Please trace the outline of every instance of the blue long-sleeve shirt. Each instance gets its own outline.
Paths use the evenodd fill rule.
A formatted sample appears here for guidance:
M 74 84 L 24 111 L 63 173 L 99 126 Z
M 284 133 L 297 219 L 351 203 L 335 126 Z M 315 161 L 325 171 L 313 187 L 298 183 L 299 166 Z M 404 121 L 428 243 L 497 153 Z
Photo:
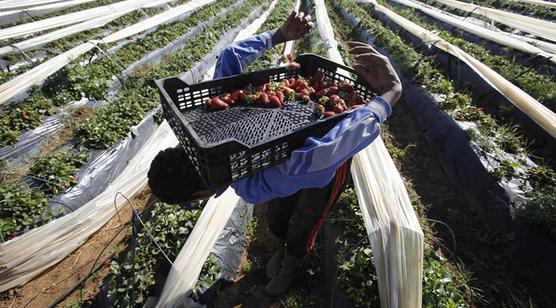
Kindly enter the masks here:
M 239 196 L 249 203 L 259 204 L 275 198 L 290 196 L 301 189 L 307 188 L 324 187 L 331 181 L 339 167 L 351 157 L 373 142 L 379 134 L 379 126 L 391 113 L 391 105 L 380 97 L 375 97 L 369 104 L 350 113 L 325 135 L 321 138 L 307 138 L 303 146 L 293 151 L 289 159 L 283 163 L 260 171 L 250 176 L 244 177 L 231 185 Z M 273 47 L 272 32 L 266 32 L 262 34 L 236 43 L 222 51 L 217 62 L 214 78 L 219 78 L 239 74 L 250 64 L 261 56 L 268 49 Z

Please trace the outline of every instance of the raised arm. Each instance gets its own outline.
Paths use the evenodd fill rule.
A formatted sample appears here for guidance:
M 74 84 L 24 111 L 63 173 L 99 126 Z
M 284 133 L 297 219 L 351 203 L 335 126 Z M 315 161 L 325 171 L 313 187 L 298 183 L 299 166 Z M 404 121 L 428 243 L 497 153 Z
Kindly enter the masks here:
M 259 35 L 235 43 L 222 51 L 217 61 L 215 73 L 213 78 L 221 78 L 241 74 L 246 67 L 262 56 L 264 52 L 274 46 L 287 41 L 298 39 L 313 27 L 310 15 L 305 16 L 302 11 L 298 13 L 293 10 L 282 26 L 276 30 L 268 31 Z

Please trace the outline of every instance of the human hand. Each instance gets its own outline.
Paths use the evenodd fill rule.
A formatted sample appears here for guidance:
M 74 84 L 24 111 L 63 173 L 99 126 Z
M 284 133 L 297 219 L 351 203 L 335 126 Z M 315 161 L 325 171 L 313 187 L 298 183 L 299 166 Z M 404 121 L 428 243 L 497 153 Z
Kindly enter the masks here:
M 291 13 L 280 28 L 276 32 L 277 39 L 276 43 L 280 43 L 301 38 L 304 34 L 308 32 L 313 26 L 310 15 L 306 15 L 302 12 L 296 12 L 294 9 Z
M 353 66 L 355 70 L 365 78 L 370 88 L 384 98 L 392 105 L 396 103 L 400 97 L 402 92 L 402 87 L 400 79 L 388 58 L 378 52 L 370 45 L 359 42 L 349 42 L 349 52 L 353 55 L 355 62 Z

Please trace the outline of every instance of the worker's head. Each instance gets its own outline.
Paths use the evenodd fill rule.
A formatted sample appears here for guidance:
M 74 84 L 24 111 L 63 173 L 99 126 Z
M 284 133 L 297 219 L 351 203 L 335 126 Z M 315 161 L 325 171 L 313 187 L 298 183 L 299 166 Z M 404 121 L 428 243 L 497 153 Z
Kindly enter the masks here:
M 159 152 L 152 162 L 148 174 L 148 183 L 152 192 L 160 201 L 171 204 L 175 204 L 188 202 L 209 197 L 213 192 L 205 188 L 200 177 L 198 175 L 183 149 L 179 148 L 169 148 Z

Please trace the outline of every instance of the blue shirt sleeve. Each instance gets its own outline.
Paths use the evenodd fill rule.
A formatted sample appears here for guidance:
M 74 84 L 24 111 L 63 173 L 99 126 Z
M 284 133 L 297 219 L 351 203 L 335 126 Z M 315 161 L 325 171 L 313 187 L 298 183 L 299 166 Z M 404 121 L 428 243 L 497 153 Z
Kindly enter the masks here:
M 253 204 L 259 204 L 275 198 L 290 196 L 301 189 L 307 188 L 324 187 L 332 180 L 337 169 L 346 161 L 374 141 L 379 134 L 379 126 L 391 113 L 391 105 L 380 97 L 375 97 L 367 106 L 354 110 L 325 135 L 321 138 L 308 138 L 302 147 L 293 151 L 289 159 L 285 162 L 276 166 L 263 170 L 252 175 L 241 179 L 230 185 L 235 189 L 236 193 L 246 201 Z
M 268 31 L 261 34 L 233 44 L 221 52 L 217 61 L 213 79 L 226 77 L 241 74 L 246 67 L 262 56 L 265 51 L 274 46 L 272 41 L 273 31 Z

